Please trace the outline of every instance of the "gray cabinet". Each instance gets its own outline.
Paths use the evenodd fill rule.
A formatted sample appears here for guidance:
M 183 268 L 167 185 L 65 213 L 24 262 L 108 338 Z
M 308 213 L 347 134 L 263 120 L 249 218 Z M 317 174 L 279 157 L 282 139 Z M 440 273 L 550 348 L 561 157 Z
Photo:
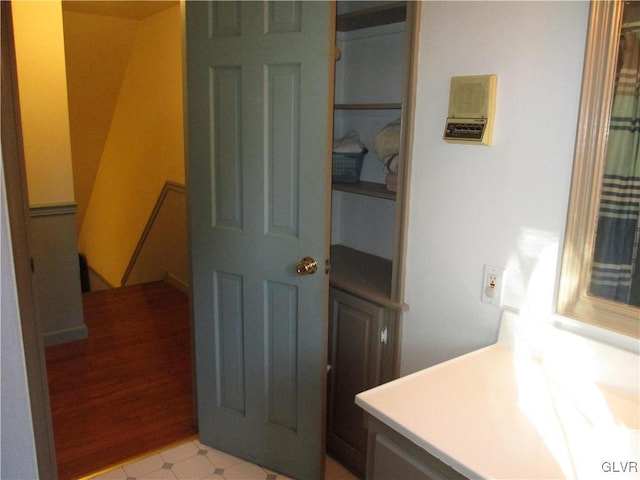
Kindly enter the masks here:
M 367 449 L 367 432 L 364 412 L 355 404 L 355 395 L 396 378 L 398 374 L 399 328 L 402 313 L 407 307 L 404 301 L 404 262 L 407 192 L 405 187 L 410 158 L 410 133 L 403 133 L 400 138 L 398 175 L 396 191 L 389 191 L 385 184 L 385 169 L 372 150 L 374 136 L 390 122 L 402 118 L 403 131 L 411 132 L 414 96 L 413 71 L 419 2 L 338 2 L 336 44 L 341 55 L 336 61 L 335 81 L 334 138 L 340 138 L 350 131 L 356 131 L 370 151 L 365 159 L 360 182 L 353 184 L 334 183 L 332 196 L 330 274 L 329 360 L 326 445 L 329 454 L 364 478 Z
M 452 479 L 459 480 L 467 478 L 384 424 L 369 416 L 368 429 L 368 451 L 366 480 L 437 480 Z
M 329 358 L 328 405 L 327 449 L 335 458 L 360 475 L 364 476 L 367 447 L 367 436 L 365 414 L 354 402 L 356 394 L 392 379 L 397 335 L 395 316 L 392 310 L 337 289 L 330 288 Z

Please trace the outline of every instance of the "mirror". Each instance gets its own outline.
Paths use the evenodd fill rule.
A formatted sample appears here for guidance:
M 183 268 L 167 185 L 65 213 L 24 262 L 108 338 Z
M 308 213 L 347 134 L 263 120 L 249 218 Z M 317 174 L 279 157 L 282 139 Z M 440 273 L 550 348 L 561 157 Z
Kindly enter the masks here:
M 636 337 L 640 337 L 639 278 L 640 273 L 638 249 L 640 188 L 638 150 L 640 143 L 640 111 L 638 105 L 638 83 L 640 76 L 640 10 L 631 2 L 606 2 L 594 1 L 591 5 L 575 156 L 558 303 L 558 313 Z
M 640 5 L 634 2 L 625 2 L 619 39 L 612 105 L 609 117 L 609 133 L 603 161 L 598 212 L 589 289 L 590 294 L 597 297 L 640 307 L 640 258 L 637 254 L 638 250 L 640 186 L 640 117 L 638 85 L 640 78 Z

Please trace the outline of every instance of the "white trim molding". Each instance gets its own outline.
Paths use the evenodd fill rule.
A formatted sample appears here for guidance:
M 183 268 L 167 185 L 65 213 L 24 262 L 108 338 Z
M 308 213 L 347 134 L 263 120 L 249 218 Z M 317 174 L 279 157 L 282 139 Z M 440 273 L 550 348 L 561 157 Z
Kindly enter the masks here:
M 30 216 L 33 217 L 59 215 L 75 215 L 77 212 L 77 204 L 73 202 L 68 203 L 48 204 L 43 204 L 30 206 Z

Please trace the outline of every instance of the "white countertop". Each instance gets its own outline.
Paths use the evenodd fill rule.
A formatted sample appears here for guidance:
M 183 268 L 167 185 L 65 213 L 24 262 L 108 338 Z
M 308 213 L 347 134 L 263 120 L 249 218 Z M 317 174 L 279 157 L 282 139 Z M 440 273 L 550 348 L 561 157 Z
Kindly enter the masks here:
M 532 348 L 529 335 L 524 345 L 512 332 L 504 336 L 501 328 L 501 342 L 402 378 L 358 395 L 355 402 L 370 414 L 469 478 L 536 479 L 565 478 L 640 478 L 640 405 L 638 387 L 640 373 L 637 355 L 600 344 L 591 349 L 592 342 L 581 338 L 572 345 L 564 333 L 560 334 L 562 346 L 560 355 L 550 347 L 558 345 L 545 329 L 543 337 L 544 351 L 538 346 Z M 610 369 L 603 367 L 602 351 L 608 357 L 614 356 Z

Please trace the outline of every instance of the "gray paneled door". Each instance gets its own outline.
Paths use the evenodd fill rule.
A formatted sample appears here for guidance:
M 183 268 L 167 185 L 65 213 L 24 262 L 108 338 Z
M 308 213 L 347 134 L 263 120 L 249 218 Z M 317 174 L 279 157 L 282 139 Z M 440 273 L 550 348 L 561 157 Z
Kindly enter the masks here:
M 186 2 L 188 118 L 188 188 L 193 282 L 192 286 L 199 427 L 202 442 L 299 479 L 320 479 L 323 470 L 328 280 L 323 263 L 328 256 L 329 155 L 331 132 L 330 110 L 332 73 L 333 5 L 329 2 L 286 1 L 282 2 L 192 2 Z M 299 276 L 295 266 L 304 256 L 314 256 L 320 266 L 315 274 Z

